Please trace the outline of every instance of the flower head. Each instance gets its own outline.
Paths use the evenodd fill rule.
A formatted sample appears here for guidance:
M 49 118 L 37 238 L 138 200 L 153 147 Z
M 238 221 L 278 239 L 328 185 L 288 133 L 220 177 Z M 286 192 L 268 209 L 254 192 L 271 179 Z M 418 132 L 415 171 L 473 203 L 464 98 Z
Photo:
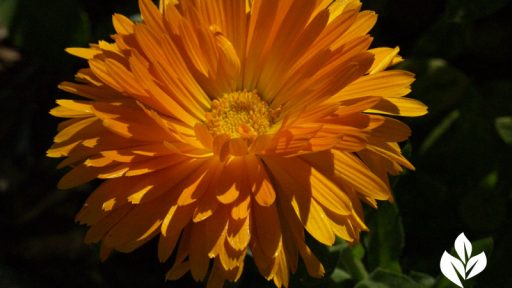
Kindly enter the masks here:
M 426 113 L 426 106 L 406 96 L 414 79 L 412 73 L 386 68 L 401 61 L 397 48 L 369 48 L 373 39 L 367 34 L 375 23 L 376 15 L 370 11 L 361 11 L 360 0 L 245 0 L 224 1 L 185 0 L 179 1 L 161 0 L 158 8 L 149 0 L 139 0 L 143 22 L 135 23 L 121 15 L 113 15 L 115 31 L 112 43 L 102 41 L 87 48 L 69 48 L 68 52 L 88 61 L 89 66 L 76 74 L 77 83 L 63 82 L 59 88 L 85 98 L 81 100 L 57 100 L 59 106 L 50 111 L 52 115 L 69 119 L 62 122 L 48 155 L 52 157 L 67 157 L 59 166 L 73 167 L 58 183 L 63 190 L 98 178 L 106 180 L 91 194 L 76 219 L 90 226 L 85 242 L 101 242 L 101 255 L 104 259 L 112 250 L 130 252 L 154 237 L 159 237 L 158 256 L 164 262 L 175 252 L 175 262 L 166 277 L 175 280 L 189 271 L 197 281 L 206 279 L 212 287 L 221 286 L 225 280 L 236 281 L 242 274 L 245 256 L 250 251 L 261 274 L 279 287 L 288 285 L 289 274 L 294 272 L 301 257 L 310 276 L 321 277 L 324 272 L 322 265 L 305 243 L 306 232 L 324 245 L 332 245 L 337 235 L 349 242 L 358 242 L 360 231 L 368 230 L 363 221 L 361 202 L 377 207 L 377 200 L 391 199 L 388 176 L 414 167 L 402 156 L 397 142 L 408 139 L 411 130 L 404 124 L 388 115 L 419 116 Z

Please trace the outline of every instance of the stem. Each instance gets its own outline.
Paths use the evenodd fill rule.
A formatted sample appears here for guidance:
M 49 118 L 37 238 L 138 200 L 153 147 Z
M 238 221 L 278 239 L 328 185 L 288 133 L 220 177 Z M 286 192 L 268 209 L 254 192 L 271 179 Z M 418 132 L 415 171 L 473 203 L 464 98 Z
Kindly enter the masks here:
M 353 279 L 357 282 L 358 282 L 368 277 L 368 273 L 364 265 L 360 259 L 355 258 L 351 248 L 345 248 L 341 253 L 341 260 L 345 267 L 348 273 L 352 275 Z

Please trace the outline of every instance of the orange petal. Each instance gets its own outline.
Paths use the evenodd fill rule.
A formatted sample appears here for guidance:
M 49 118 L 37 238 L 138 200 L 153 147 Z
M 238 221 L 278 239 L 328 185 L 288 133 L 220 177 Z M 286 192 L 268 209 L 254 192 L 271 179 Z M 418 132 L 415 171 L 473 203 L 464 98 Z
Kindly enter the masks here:
M 91 59 L 95 56 L 102 53 L 100 50 L 89 48 L 66 48 L 65 51 L 70 54 L 87 60 Z
M 383 71 L 390 66 L 395 65 L 403 61 L 403 58 L 398 55 L 399 47 L 392 48 L 384 47 L 381 47 L 368 50 L 375 55 L 375 61 L 370 69 L 369 74 L 374 74 Z
M 113 25 L 117 33 L 125 35 L 132 34 L 134 31 L 134 27 L 135 25 L 130 19 L 123 15 L 115 13 L 112 18 Z
M 383 99 L 373 107 L 365 112 L 376 113 L 393 115 L 409 117 L 415 117 L 425 115 L 428 111 L 428 107 L 420 101 L 413 99 L 401 97 L 388 97 Z
M 187 206 L 179 207 L 174 204 L 168 212 L 161 227 L 161 235 L 159 240 L 158 251 L 158 256 L 160 261 L 163 262 L 167 260 L 173 252 L 179 238 L 182 233 L 183 228 L 190 222 L 193 206 Z
M 363 194 L 379 200 L 387 200 L 391 194 L 386 185 L 360 160 L 350 153 L 333 150 L 332 152 L 334 156 L 335 170 L 336 176 L 339 177 L 340 181 L 344 181 L 353 187 L 358 191 Z
M 271 258 L 275 256 L 282 238 L 279 216 L 278 215 L 276 206 L 272 205 L 267 207 L 253 203 L 251 211 L 252 211 L 253 226 L 254 231 L 252 233 L 261 249 L 264 255 Z M 270 226 L 269 223 L 273 223 Z

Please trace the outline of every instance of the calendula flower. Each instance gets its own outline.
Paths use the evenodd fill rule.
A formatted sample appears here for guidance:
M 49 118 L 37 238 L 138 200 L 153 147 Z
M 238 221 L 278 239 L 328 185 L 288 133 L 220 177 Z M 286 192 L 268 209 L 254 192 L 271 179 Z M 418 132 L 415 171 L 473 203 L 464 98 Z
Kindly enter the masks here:
M 208 287 L 221 287 L 225 281 L 236 281 L 242 273 L 246 255 L 250 252 L 261 274 L 279 287 L 288 285 L 290 273 L 296 272 L 300 257 L 309 274 L 320 278 L 325 270 L 305 242 L 306 232 L 324 245 L 332 245 L 337 236 L 351 243 L 358 241 L 360 232 L 368 229 L 363 222 L 362 201 L 376 208 L 378 201 L 392 198 L 387 177 L 413 167 L 402 155 L 397 143 L 408 138 L 411 130 L 404 124 L 388 115 L 419 116 L 426 113 L 426 106 L 406 96 L 415 77 L 407 71 L 385 69 L 401 61 L 397 48 L 369 48 L 373 39 L 367 34 L 377 19 L 373 11 L 362 11 L 359 0 L 232 0 L 201 0 L 161 1 L 158 8 L 149 0 L 139 0 L 142 22 L 136 23 L 121 15 L 113 15 L 115 31 L 112 43 L 102 41 L 87 48 L 69 48 L 67 52 L 87 60 L 89 66 L 76 74 L 77 83 L 63 82 L 60 89 L 86 98 L 82 100 L 57 100 L 59 106 L 50 111 L 52 115 L 69 119 L 61 123 L 54 144 L 48 152 L 49 157 L 67 157 L 58 167 L 73 167 L 59 182 L 59 188 L 67 189 L 97 178 L 106 180 L 91 194 L 76 219 L 90 226 L 85 242 L 101 242 L 101 257 L 105 259 L 112 250 L 130 252 L 154 237 L 159 237 L 158 257 L 164 262 L 173 254 L 174 262 L 166 279 L 177 279 L 189 271 L 196 281 L 208 280 Z

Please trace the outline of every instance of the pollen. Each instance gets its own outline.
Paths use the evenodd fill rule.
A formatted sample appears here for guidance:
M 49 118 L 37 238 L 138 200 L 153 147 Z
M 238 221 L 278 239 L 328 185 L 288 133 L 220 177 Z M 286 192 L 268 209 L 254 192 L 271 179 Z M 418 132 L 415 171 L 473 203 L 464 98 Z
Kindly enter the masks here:
M 212 110 L 206 113 L 206 124 L 208 128 L 213 135 L 227 134 L 233 138 L 252 138 L 258 135 L 265 134 L 273 123 L 276 113 L 269 107 L 267 103 L 260 98 L 256 91 L 249 92 L 245 90 L 226 94 L 222 98 L 212 101 Z

